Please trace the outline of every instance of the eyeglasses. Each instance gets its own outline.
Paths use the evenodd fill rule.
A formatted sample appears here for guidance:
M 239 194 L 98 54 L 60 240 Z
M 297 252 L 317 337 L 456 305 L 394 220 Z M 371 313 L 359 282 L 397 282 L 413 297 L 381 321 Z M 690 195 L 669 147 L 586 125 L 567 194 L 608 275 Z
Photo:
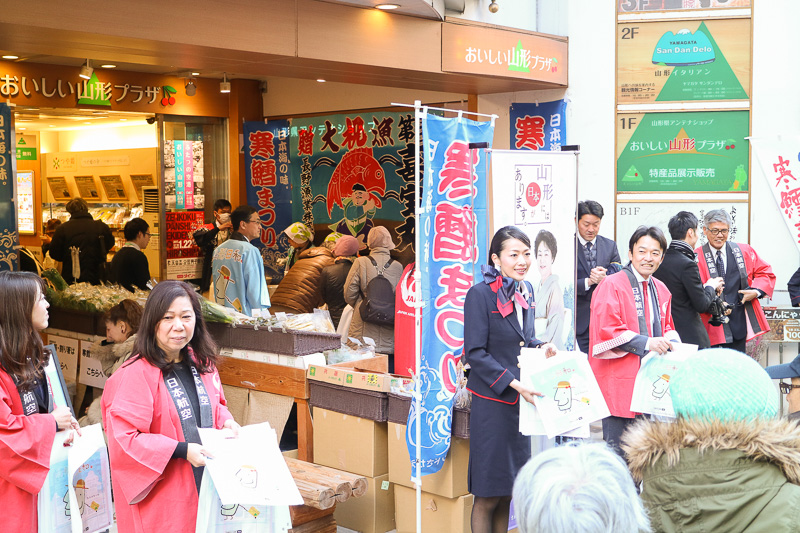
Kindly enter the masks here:
M 782 394 L 788 394 L 792 391 L 791 390 L 796 388 L 800 388 L 800 385 L 791 384 L 791 383 L 780 382 L 779 385 L 780 390 Z
M 730 231 L 729 229 L 720 229 L 714 228 L 716 229 L 709 229 L 708 231 L 712 234 L 716 236 L 719 235 L 728 235 Z
M 144 235 L 149 237 L 150 235 L 151 237 L 151 233 L 149 232 L 145 232 Z
M 251 223 L 260 223 L 261 221 L 261 219 L 259 218 L 254 219 L 256 220 L 249 220 L 246 222 Z

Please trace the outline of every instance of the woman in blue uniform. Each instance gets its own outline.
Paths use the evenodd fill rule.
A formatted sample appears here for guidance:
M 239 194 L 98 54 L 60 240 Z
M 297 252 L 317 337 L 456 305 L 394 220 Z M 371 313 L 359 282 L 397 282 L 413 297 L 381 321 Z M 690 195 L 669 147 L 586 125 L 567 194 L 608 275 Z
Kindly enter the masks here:
M 555 346 L 538 341 L 534 335 L 534 298 L 531 284 L 523 280 L 532 262 L 529 238 L 517 228 L 509 226 L 497 231 L 492 240 L 489 252 L 489 265 L 482 266 L 483 280 L 468 291 L 465 303 L 465 330 L 464 355 L 471 368 L 467 386 L 472 393 L 469 477 L 469 490 L 475 497 L 471 519 L 472 533 L 498 533 L 507 531 L 513 483 L 517 473 L 531 456 L 531 439 L 519 433 L 519 400 L 533 402 L 534 396 L 542 395 L 521 385 L 517 358 L 522 347 L 541 347 L 547 349 L 548 357 L 556 353 Z

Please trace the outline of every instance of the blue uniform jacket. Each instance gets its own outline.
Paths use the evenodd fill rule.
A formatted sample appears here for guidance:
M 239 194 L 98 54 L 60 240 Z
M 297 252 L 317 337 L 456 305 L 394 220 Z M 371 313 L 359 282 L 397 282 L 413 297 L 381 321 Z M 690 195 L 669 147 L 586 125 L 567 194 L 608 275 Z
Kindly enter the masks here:
M 497 295 L 486 282 L 481 282 L 470 288 L 466 296 L 464 311 L 465 315 L 464 356 L 471 367 L 467 387 L 473 394 L 491 400 L 515 405 L 519 398 L 519 393 L 508 385 L 521 376 L 517 358 L 522 347 L 537 347 L 544 343 L 534 337 L 534 304 L 532 287 L 528 284 L 530 296 L 530 307 L 522 312 L 524 328 L 521 328 L 515 311 L 504 318 L 497 309 Z

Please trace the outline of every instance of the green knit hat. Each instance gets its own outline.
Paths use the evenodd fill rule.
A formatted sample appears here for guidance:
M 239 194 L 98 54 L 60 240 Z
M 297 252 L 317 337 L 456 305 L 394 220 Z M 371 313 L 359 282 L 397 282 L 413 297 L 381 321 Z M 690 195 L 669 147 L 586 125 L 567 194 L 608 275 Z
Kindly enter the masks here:
M 670 391 L 675 412 L 678 416 L 691 419 L 699 418 L 708 420 L 717 419 L 724 422 L 732 421 L 775 418 L 778 412 L 779 396 L 775 387 L 765 370 L 755 361 L 743 353 L 725 348 L 713 348 L 700 351 L 689 357 L 675 374 L 670 384 Z

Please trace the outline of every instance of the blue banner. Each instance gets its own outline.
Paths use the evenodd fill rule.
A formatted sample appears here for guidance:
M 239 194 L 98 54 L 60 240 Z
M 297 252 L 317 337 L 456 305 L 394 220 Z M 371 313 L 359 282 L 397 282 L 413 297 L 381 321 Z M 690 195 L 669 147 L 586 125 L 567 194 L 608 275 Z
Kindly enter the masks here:
M 279 265 L 279 260 L 286 257 L 289 246 L 287 237 L 282 231 L 293 222 L 291 196 L 290 173 L 289 124 L 287 120 L 262 122 L 244 122 L 244 151 L 245 155 L 247 203 L 258 210 L 261 221 L 261 234 L 260 241 L 265 245 L 261 249 L 265 264 L 265 274 L 273 277 L 273 282 L 282 275 L 283 267 Z
M 8 104 L 0 103 L 0 270 L 17 270 L 18 255 L 14 248 L 18 243 L 18 238 L 14 196 L 15 182 L 15 163 L 12 152 L 15 145 L 14 133 L 11 126 L 11 112 Z
M 494 128 L 490 122 L 477 122 L 457 118 L 447 119 L 429 115 L 423 121 L 424 156 L 423 213 L 418 221 L 421 233 L 420 276 L 424 309 L 422 321 L 420 368 L 418 374 L 422 396 L 421 411 L 417 417 L 414 400 L 409 415 L 406 438 L 412 464 L 412 472 L 416 474 L 416 424 L 418 419 L 421 426 L 421 475 L 436 473 L 442 468 L 450 445 L 453 395 L 456 383 L 456 366 L 463 352 L 464 324 L 464 302 L 468 289 L 480 279 L 480 265 L 486 262 L 487 210 L 487 186 L 485 150 L 468 148 L 470 143 L 487 143 L 491 147 Z
M 565 120 L 566 104 L 564 99 L 551 102 L 538 103 L 515 103 L 510 106 L 510 145 L 512 149 L 525 150 L 535 150 L 560 151 L 562 145 L 566 144 L 566 124 Z

